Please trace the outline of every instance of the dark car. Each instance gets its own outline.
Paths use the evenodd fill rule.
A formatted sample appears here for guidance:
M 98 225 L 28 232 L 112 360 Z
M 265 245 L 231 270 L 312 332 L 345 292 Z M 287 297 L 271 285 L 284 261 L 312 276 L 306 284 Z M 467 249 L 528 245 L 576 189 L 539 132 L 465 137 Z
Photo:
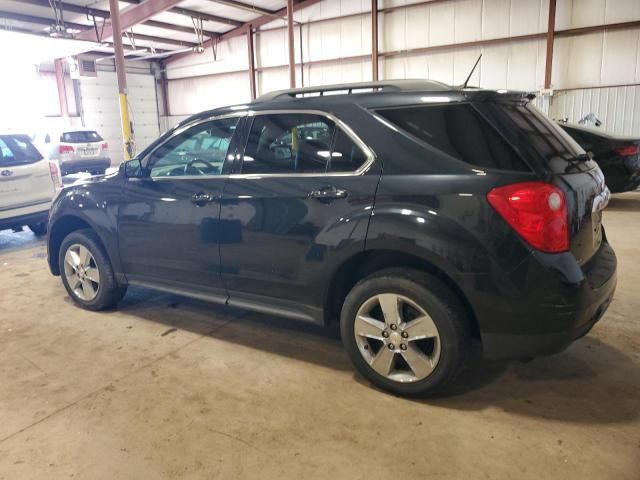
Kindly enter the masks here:
M 248 105 L 210 110 L 184 120 L 114 174 L 65 189 L 52 205 L 48 243 L 49 265 L 77 304 L 92 311 L 112 307 L 122 298 L 128 285 L 136 285 L 328 326 L 339 324 L 345 347 L 359 371 L 377 386 L 405 395 L 434 393 L 449 385 L 464 365 L 475 339 L 487 358 L 524 359 L 561 350 L 591 329 L 610 304 L 616 284 L 616 258 L 600 223 L 609 194 L 599 168 L 571 138 L 532 106 L 529 94 L 453 88 L 429 81 L 394 81 L 283 91 L 269 94 Z M 204 135 L 212 151 L 204 154 Z
M 604 174 L 606 183 L 611 192 L 617 193 L 635 190 L 640 186 L 640 138 L 615 137 L 594 129 L 570 124 L 559 124 L 586 151 L 592 155 Z

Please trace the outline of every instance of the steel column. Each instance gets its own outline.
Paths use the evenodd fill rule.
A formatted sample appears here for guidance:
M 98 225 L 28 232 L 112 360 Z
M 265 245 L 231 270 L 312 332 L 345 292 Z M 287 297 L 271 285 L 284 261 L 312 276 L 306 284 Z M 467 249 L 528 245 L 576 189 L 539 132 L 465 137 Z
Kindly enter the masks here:
M 293 14 L 294 10 L 293 5 L 294 4 L 293 0 L 287 0 L 287 19 L 288 41 L 289 72 L 290 82 L 290 88 L 295 88 L 296 85 L 295 72 L 294 38 L 293 21 Z
M 372 0 L 371 5 L 371 17 L 372 23 L 371 27 L 372 31 L 372 52 L 371 56 L 372 68 L 372 77 L 373 81 L 377 81 L 379 77 L 378 56 L 378 0 Z
M 111 24 L 112 29 L 114 33 L 113 38 L 116 71 L 119 95 L 119 99 L 121 118 L 121 125 L 123 137 L 123 142 L 124 156 L 125 160 L 132 158 L 134 149 L 133 143 L 132 132 L 128 109 L 127 88 L 124 53 L 122 40 L 118 0 L 109 0 Z
M 254 52 L 254 45 L 252 25 L 248 25 L 247 32 L 248 59 L 250 87 L 251 100 L 254 100 L 256 97 L 256 78 Z
M 553 57 L 555 27 L 556 4 L 556 0 L 549 0 L 548 27 L 546 41 L 546 56 L 545 73 L 544 88 L 549 89 L 551 85 L 551 80 Z

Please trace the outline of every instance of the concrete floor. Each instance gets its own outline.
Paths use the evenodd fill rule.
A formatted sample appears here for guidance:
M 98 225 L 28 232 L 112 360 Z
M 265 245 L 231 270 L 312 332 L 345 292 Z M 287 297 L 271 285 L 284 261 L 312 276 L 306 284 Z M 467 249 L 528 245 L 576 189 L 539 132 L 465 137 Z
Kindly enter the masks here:
M 72 305 L 59 280 L 47 273 L 44 244 L 29 233 L 0 233 L 0 479 L 45 478 L 119 479 L 164 478 L 307 478 L 482 478 L 640 479 L 640 229 L 640 192 L 616 196 L 605 214 L 606 231 L 619 257 L 619 281 L 616 299 L 600 325 L 564 353 L 525 364 L 475 362 L 452 397 L 420 402 L 398 398 L 376 391 L 355 374 L 338 340 L 317 329 L 274 318 L 206 304 L 132 288 L 118 311 L 91 314 Z

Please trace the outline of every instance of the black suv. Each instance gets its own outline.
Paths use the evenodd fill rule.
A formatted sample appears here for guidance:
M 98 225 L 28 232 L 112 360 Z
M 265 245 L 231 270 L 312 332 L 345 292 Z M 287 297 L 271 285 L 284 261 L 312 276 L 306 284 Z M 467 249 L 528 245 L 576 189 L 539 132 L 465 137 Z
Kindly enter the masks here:
M 527 93 L 449 87 L 436 82 L 404 80 L 290 90 L 268 94 L 250 104 L 207 111 L 190 117 L 162 136 L 135 159 L 123 164 L 118 173 L 64 189 L 51 208 L 48 244 L 49 264 L 76 303 L 93 311 L 113 307 L 124 295 L 127 285 L 137 285 L 324 325 L 339 324 L 344 344 L 358 371 L 376 385 L 404 395 L 435 393 L 451 382 L 464 364 L 474 339 L 488 358 L 526 358 L 558 351 L 589 331 L 611 302 L 616 282 L 616 259 L 600 223 L 609 194 L 599 168 L 567 134 L 535 109 Z

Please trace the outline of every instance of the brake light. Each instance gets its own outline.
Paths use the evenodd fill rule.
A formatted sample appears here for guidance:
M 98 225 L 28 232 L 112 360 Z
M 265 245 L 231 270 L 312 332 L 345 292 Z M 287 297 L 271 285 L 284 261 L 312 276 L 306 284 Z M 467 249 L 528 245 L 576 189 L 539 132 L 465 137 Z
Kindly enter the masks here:
M 103 142 L 101 145 L 101 149 L 105 150 L 108 149 L 108 144 L 107 142 Z
M 625 157 L 636 155 L 640 152 L 640 146 L 638 145 L 630 145 L 628 146 L 614 149 L 615 152 L 619 155 Z
M 550 184 L 541 182 L 523 182 L 492 189 L 486 196 L 491 205 L 500 215 L 525 241 L 538 250 L 549 253 L 557 253 L 567 251 L 569 247 L 568 213 L 564 193 L 558 188 Z
M 69 153 L 73 153 L 74 151 L 74 147 L 69 145 L 60 145 L 59 148 L 59 153 L 62 154 Z
M 50 174 L 54 184 L 54 187 L 56 191 L 62 188 L 63 184 L 61 178 L 59 166 L 55 161 L 49 161 Z

